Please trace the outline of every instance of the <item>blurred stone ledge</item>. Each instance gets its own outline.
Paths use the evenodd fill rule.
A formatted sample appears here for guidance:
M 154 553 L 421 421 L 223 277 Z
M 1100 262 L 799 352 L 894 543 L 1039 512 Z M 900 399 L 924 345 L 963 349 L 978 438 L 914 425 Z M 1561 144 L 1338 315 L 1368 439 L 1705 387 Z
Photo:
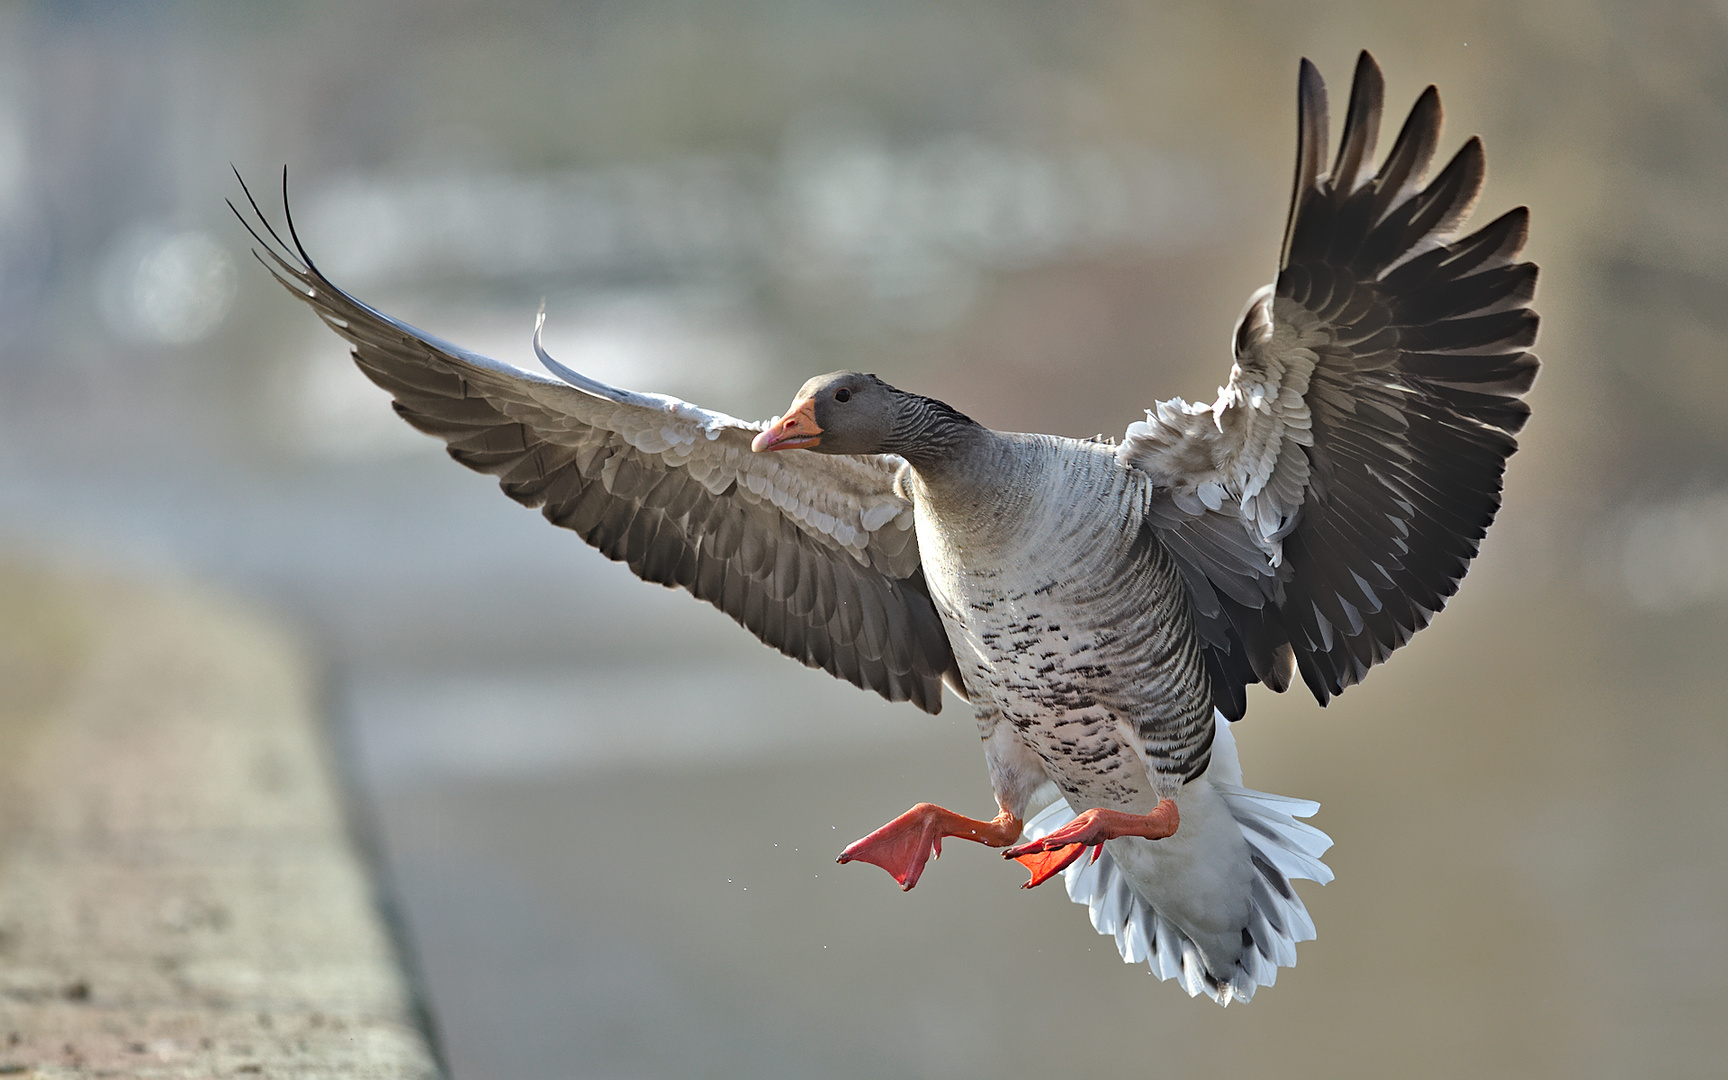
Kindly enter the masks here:
M 318 712 L 312 670 L 289 636 L 253 611 L 192 589 L 119 582 L 0 555 L 0 1075 L 164 1077 L 436 1077 L 438 1072 L 363 860 L 355 849 Z

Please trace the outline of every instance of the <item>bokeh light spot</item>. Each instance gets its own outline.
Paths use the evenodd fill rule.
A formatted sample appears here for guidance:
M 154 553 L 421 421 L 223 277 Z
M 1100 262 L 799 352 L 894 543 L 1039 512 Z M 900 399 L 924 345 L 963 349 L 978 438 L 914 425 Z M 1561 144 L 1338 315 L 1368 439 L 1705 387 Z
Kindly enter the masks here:
M 105 324 L 117 335 L 128 340 L 161 345 L 188 345 L 208 337 L 229 314 L 237 288 L 237 270 L 227 250 L 202 230 L 172 230 L 147 225 L 128 230 L 108 251 L 98 274 L 98 302 Z

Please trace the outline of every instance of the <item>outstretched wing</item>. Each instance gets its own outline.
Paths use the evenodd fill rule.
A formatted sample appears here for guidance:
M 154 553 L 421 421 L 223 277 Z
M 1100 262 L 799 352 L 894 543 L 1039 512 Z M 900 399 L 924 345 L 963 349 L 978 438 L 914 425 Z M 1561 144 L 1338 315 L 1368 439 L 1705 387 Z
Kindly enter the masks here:
M 646 580 L 681 588 L 725 611 L 769 646 L 893 701 L 910 700 L 931 713 L 940 711 L 942 677 L 954 667 L 947 639 L 922 577 L 909 503 L 893 489 L 899 458 L 752 453 L 750 439 L 763 427 L 664 396 L 619 390 L 571 371 L 544 354 L 537 326 L 533 347 L 557 379 L 529 373 L 453 345 L 381 313 L 332 285 L 318 270 L 288 222 L 289 245 L 272 229 L 246 191 L 262 232 L 235 209 L 262 248 L 274 275 L 351 345 L 362 373 L 392 395 L 396 411 L 415 428 L 445 440 L 450 456 L 470 468 L 497 476 L 504 493 L 564 527 Z
M 1384 81 L 1366 51 L 1359 60 L 1337 158 L 1324 173 L 1328 125 L 1325 86 L 1311 62 L 1301 64 L 1296 180 L 1277 281 L 1253 296 L 1234 334 L 1236 361 L 1229 383 L 1209 406 L 1168 400 L 1130 427 L 1119 459 L 1154 476 L 1163 495 L 1151 519 L 1186 570 L 1225 712 L 1257 678 L 1282 691 L 1296 666 L 1321 704 L 1357 681 L 1428 622 L 1455 591 L 1499 506 L 1504 467 L 1530 410 L 1521 398 L 1536 377 L 1535 264 L 1515 261 L 1527 235 L 1528 211 L 1522 206 L 1459 239 L 1484 180 L 1484 154 L 1473 137 L 1430 182 L 1423 181 L 1438 144 L 1442 110 L 1433 86 L 1423 92 L 1378 171 L 1369 176 L 1380 118 Z

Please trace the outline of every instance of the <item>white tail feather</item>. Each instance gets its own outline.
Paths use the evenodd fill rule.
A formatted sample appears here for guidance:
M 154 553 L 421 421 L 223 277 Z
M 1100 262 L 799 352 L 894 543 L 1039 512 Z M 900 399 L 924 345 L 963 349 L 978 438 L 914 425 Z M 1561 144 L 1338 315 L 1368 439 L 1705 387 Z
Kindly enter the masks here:
M 1204 993 L 1221 1004 L 1250 1000 L 1258 987 L 1274 984 L 1278 968 L 1296 964 L 1296 943 L 1316 937 L 1315 926 L 1289 880 L 1332 881 L 1333 873 L 1319 858 L 1333 843 L 1324 833 L 1296 818 L 1312 816 L 1319 808 L 1318 803 L 1254 791 L 1221 780 L 1239 778 L 1227 722 L 1219 721 L 1218 742 L 1229 743 L 1222 764 L 1194 783 L 1211 783 L 1240 829 L 1252 867 L 1248 915 L 1242 928 L 1244 938 L 1240 958 L 1224 972 L 1209 969 L 1197 944 L 1134 889 L 1107 847 L 1096 861 L 1078 860 L 1063 873 L 1070 899 L 1086 906 L 1093 926 L 1101 934 L 1114 937 L 1125 963 L 1146 963 L 1160 980 L 1175 979 L 1192 997 Z M 1046 836 L 1077 816 L 1065 800 L 1058 798 L 1025 823 L 1026 838 Z

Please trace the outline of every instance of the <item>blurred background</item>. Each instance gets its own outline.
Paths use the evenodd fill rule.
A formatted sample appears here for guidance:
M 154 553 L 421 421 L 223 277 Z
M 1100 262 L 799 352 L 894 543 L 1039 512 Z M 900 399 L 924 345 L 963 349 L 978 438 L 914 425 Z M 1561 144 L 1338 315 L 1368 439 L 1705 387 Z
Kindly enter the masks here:
M 1206 1071 L 1259 1076 L 1717 1077 L 1728 1054 L 1728 675 L 1728 206 L 1728 8 L 1719 3 L 899 2 L 553 3 L 542 0 L 232 4 L 74 1 L 0 5 L 0 552 L 15 563 L 219 586 L 289 621 L 323 662 L 333 731 L 362 791 L 456 1077 L 993 1077 Z M 1438 83 L 1449 119 L 1442 154 L 1479 132 L 1491 166 L 1478 221 L 1529 203 L 1545 365 L 1501 515 L 1457 601 L 1410 647 L 1323 713 L 1299 693 L 1256 698 L 1237 732 L 1250 786 L 1320 800 L 1337 881 L 1303 889 L 1321 936 L 1250 1005 L 1223 1011 L 1125 965 L 1056 886 L 1025 894 L 1014 866 L 960 843 L 906 896 L 874 868 L 833 866 L 839 848 L 921 799 L 987 815 L 991 796 L 969 716 L 890 706 L 768 652 L 713 609 L 632 579 L 401 424 L 315 317 L 272 285 L 226 207 L 237 167 L 277 222 L 286 162 L 300 235 L 332 279 L 382 309 L 481 352 L 526 365 L 535 306 L 546 298 L 550 352 L 595 376 L 755 418 L 776 414 L 807 375 L 852 366 L 947 400 L 994 427 L 1115 435 L 1158 397 L 1210 398 L 1228 373 L 1227 335 L 1245 298 L 1272 275 L 1288 192 L 1298 58 L 1317 61 L 1341 109 L 1358 49 L 1372 49 L 1389 79 L 1384 144 L 1423 85 Z

